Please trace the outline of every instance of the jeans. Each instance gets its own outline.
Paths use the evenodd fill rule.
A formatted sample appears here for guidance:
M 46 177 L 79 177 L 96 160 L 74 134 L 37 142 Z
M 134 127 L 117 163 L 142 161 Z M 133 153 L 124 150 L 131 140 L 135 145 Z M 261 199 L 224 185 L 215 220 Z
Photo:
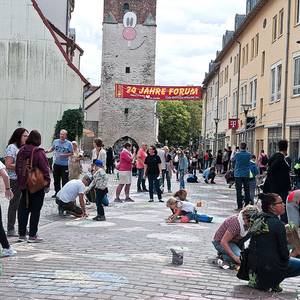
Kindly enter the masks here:
M 99 189 L 96 189 L 96 200 L 95 198 L 97 209 L 97 216 L 103 216 L 105 215 L 103 206 L 102 201 L 103 197 L 107 194 L 107 189 L 103 190 Z
M 211 180 L 209 181 L 214 182 L 215 176 L 216 176 L 215 172 L 213 172 L 211 171 L 208 176 L 208 179 L 207 180 Z M 204 176 L 205 181 L 206 179 Z
M 61 188 L 61 181 L 63 186 L 67 183 L 69 179 L 68 176 L 69 176 L 68 171 L 68 166 L 64 166 L 55 164 L 53 166 L 53 174 L 54 182 L 55 194 L 57 194 Z
M 250 200 L 250 193 L 249 182 L 249 178 L 247 177 L 235 177 L 235 181 L 237 198 L 237 205 L 238 209 L 241 209 L 243 207 L 243 203 L 242 188 L 244 188 L 244 195 L 245 197 L 244 202 L 245 206 L 249 204 Z
M 8 249 L 10 246 L 8 241 L 3 227 L 2 218 L 1 205 L 0 208 L 0 242 L 3 249 Z
M 146 190 L 146 188 L 144 176 L 144 170 L 143 168 L 141 169 L 137 169 L 138 175 L 137 186 L 137 190 L 140 191 L 143 189 L 144 190 Z M 142 185 L 142 189 L 141 187 Z
M 15 224 L 17 211 L 20 203 L 21 193 L 21 192 L 18 187 L 17 180 L 12 180 L 11 178 L 10 183 L 10 185 L 12 189 L 14 196 L 9 202 L 8 212 L 7 223 L 7 231 L 13 231 L 15 230 L 14 226 Z
M 295 258 L 291 257 L 289 259 L 288 267 L 287 271 L 286 278 L 291 277 L 295 277 L 300 275 L 300 259 Z
M 106 165 L 106 169 L 108 174 L 114 174 L 114 163 L 112 162 L 107 162 Z
M 207 169 L 209 165 L 209 161 L 207 160 L 205 160 L 204 163 L 204 170 L 206 170 Z
M 20 201 L 20 205 L 18 211 L 19 236 L 26 236 L 26 229 L 28 221 L 29 215 L 30 213 L 29 232 L 29 236 L 34 237 L 37 235 L 39 219 L 40 219 L 40 212 L 43 205 L 44 198 L 45 194 L 44 189 L 32 194 L 26 190 L 22 190 L 22 196 Z M 28 206 L 27 203 L 27 196 L 28 198 Z
M 163 171 L 162 169 L 162 184 L 164 188 L 165 177 L 166 178 L 168 191 L 171 191 L 171 182 L 170 175 L 168 170 L 164 169 Z
M 223 260 L 227 262 L 234 263 L 236 262 L 226 253 L 224 249 L 221 245 L 220 242 L 216 241 L 212 241 L 212 243 L 217 251 L 217 252 L 223 256 Z M 238 257 L 240 257 L 241 250 L 238 246 L 237 244 L 230 242 L 228 244 L 233 253 Z
M 180 189 L 185 189 L 185 183 L 184 179 L 185 171 L 183 170 L 179 170 L 179 177 L 180 185 Z
M 149 188 L 149 192 L 150 200 L 153 200 L 153 195 L 154 187 L 155 187 L 158 198 L 160 201 L 162 198 L 161 192 L 160 188 L 159 179 L 157 179 L 158 175 L 156 174 L 148 174 Z
M 254 205 L 252 204 L 254 204 L 254 200 L 256 187 L 256 180 L 254 177 L 253 179 L 249 179 L 249 183 L 250 197 L 250 204 Z
M 211 222 L 213 218 L 208 216 L 208 215 L 201 214 L 201 215 L 196 212 L 192 213 L 194 212 L 190 212 L 185 215 L 190 219 L 188 220 L 193 220 L 197 222 L 202 222 L 209 223 Z

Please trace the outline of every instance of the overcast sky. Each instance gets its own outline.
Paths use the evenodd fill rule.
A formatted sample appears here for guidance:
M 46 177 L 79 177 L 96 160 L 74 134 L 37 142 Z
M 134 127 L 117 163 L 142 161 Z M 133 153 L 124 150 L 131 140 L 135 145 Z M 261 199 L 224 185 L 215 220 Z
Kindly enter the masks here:
M 216 51 L 221 49 L 222 36 L 226 30 L 232 30 L 234 27 L 234 17 L 236 13 L 245 13 L 246 5 L 246 0 L 228 0 L 224 1 L 218 0 L 157 0 L 158 4 L 157 13 L 157 42 L 156 65 L 156 85 L 200 85 L 204 78 L 204 74 L 208 69 L 208 64 L 210 60 L 215 58 Z M 72 16 L 72 22 L 71 26 L 76 28 L 77 36 L 77 42 L 85 51 L 81 61 L 81 71 L 89 80 L 93 85 L 100 85 L 102 29 L 103 0 L 75 0 L 75 10 Z

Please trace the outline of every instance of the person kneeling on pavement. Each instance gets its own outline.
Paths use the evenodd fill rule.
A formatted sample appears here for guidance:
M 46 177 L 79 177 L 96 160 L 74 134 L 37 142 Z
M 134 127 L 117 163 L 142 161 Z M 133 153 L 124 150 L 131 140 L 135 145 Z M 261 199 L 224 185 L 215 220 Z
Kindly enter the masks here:
M 212 242 L 214 246 L 218 253 L 218 256 L 224 263 L 230 265 L 228 266 L 240 265 L 240 255 L 241 251 L 244 247 L 244 239 L 249 229 L 250 219 L 251 217 L 259 212 L 258 207 L 250 205 L 248 205 L 237 215 L 232 216 L 226 219 L 220 226 L 215 234 L 214 238 Z
M 196 206 L 192 203 L 187 201 L 181 201 L 173 197 L 171 197 L 167 202 L 166 206 L 170 208 L 173 214 L 168 218 L 167 222 L 170 223 L 174 223 L 178 220 L 182 223 L 187 223 L 193 220 L 197 222 L 195 223 L 202 222 L 208 223 L 212 222 L 213 218 L 203 214 L 197 214 Z
M 95 198 L 97 209 L 97 216 L 93 218 L 93 220 L 98 221 L 106 221 L 103 205 L 107 205 L 104 202 L 104 198 L 107 196 L 108 190 L 107 186 L 108 182 L 108 176 L 105 171 L 103 161 L 99 160 L 94 161 L 95 168 L 95 172 L 93 176 L 93 179 L 91 183 L 87 189 L 86 192 L 87 194 L 91 189 L 95 188 L 96 194 L 96 198 Z
M 207 168 L 203 173 L 203 176 L 205 183 L 209 184 L 209 179 L 211 184 L 215 184 L 215 181 L 214 180 L 216 175 L 215 171 L 215 167 L 211 167 Z
M 85 188 L 87 186 L 91 183 L 91 179 L 88 175 L 84 175 L 83 179 L 74 179 L 65 184 L 61 190 L 57 193 L 56 198 L 56 202 L 58 206 L 59 214 L 63 216 L 64 210 L 76 217 L 87 217 L 87 216 L 84 198 Z M 79 199 L 80 207 L 76 205 L 76 199 L 79 195 Z

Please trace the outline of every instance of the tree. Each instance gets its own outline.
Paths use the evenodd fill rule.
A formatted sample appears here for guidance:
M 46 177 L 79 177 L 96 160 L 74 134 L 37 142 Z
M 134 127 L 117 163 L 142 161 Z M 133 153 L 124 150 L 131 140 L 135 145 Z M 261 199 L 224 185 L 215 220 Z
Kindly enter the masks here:
M 189 141 L 192 140 L 194 144 L 198 143 L 199 138 L 201 130 L 202 118 L 202 108 L 201 103 L 192 101 L 172 101 L 170 102 L 159 102 L 157 112 L 158 110 L 159 122 L 159 141 L 163 143 L 167 140 L 169 145 L 177 146 L 175 145 L 187 146 L 189 145 Z
M 185 146 L 188 144 L 189 136 L 189 130 L 191 118 L 190 114 L 183 103 L 178 101 L 174 102 L 160 102 L 158 106 L 159 124 L 159 139 L 163 144 L 167 139 L 169 145 L 180 145 Z
M 59 138 L 59 134 L 62 129 L 64 129 L 68 131 L 68 139 L 72 141 L 77 139 L 76 138 L 80 139 L 82 137 L 84 125 L 84 117 L 82 109 L 70 109 L 65 111 L 64 112 L 62 118 L 62 119 L 57 121 L 55 128 L 54 138 Z

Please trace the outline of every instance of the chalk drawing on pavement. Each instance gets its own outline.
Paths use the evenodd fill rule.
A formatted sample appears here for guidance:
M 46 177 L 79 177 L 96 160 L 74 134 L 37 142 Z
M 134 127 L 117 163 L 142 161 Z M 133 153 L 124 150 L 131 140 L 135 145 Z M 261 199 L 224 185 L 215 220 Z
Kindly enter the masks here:
M 94 221 L 91 219 L 81 219 L 79 220 L 73 220 L 65 223 L 65 225 L 70 226 L 74 226 L 90 228 L 99 227 L 111 227 L 116 225 L 115 223 L 109 222 L 100 222 Z
M 189 243 L 196 243 L 200 242 L 200 238 L 198 236 L 190 234 L 186 235 L 188 234 L 181 232 L 172 232 L 170 233 L 158 233 L 148 234 L 147 237 L 148 238 L 161 240 L 166 241 L 175 241 Z
M 131 232 L 135 232 L 148 231 L 152 231 L 143 227 L 128 227 L 126 228 L 122 228 L 112 229 L 112 231 L 121 231 L 130 233 Z

